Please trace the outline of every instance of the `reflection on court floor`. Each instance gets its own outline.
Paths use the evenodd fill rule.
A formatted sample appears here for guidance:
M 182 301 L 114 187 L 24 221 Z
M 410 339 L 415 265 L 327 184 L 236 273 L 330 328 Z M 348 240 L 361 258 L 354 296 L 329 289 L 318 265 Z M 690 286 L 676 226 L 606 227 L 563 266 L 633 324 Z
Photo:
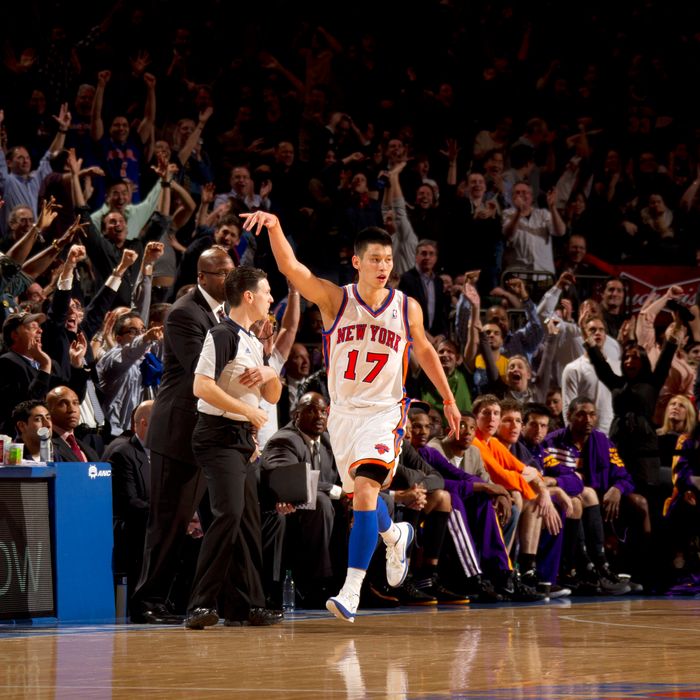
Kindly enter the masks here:
M 591 700 L 595 698 L 700 698 L 700 601 L 693 599 L 620 598 L 612 600 L 542 604 L 361 612 L 353 624 L 342 623 L 325 612 L 298 612 L 280 625 L 267 628 L 228 628 L 220 625 L 200 632 L 164 626 L 114 624 L 96 625 L 0 625 L 0 698 L 106 698 L 132 700 L 139 698 L 275 698 L 297 700 L 317 698 L 360 700 L 364 698 L 498 700 Z

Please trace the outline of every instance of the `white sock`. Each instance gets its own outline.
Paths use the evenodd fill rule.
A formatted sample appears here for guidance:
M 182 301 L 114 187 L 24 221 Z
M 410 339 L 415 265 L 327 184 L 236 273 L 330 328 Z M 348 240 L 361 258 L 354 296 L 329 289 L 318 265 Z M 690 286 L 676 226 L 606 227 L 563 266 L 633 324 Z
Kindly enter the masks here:
M 400 536 L 400 531 L 396 524 L 397 523 L 392 522 L 391 527 L 384 532 L 379 533 L 386 545 L 391 545 L 395 544 L 398 540 Z
M 349 567 L 347 570 L 346 579 L 342 589 L 354 593 L 359 594 L 361 589 L 362 584 L 366 574 L 365 570 Z

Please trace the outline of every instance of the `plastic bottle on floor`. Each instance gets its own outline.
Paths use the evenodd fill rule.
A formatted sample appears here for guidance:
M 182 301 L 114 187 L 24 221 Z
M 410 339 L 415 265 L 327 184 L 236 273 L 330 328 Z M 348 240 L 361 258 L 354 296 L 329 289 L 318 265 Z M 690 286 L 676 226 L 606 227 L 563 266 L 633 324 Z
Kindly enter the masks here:
M 285 576 L 282 593 L 283 610 L 286 612 L 291 612 L 295 610 L 295 586 L 291 571 L 288 569 Z

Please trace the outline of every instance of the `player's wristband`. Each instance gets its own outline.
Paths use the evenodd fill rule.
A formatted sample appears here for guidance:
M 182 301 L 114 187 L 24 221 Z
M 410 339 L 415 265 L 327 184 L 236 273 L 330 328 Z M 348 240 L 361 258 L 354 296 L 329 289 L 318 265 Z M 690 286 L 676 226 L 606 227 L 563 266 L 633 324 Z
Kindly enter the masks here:
M 444 399 L 443 402 L 443 406 L 445 406 L 452 405 L 456 403 L 456 401 L 454 398 L 450 398 L 448 399 Z

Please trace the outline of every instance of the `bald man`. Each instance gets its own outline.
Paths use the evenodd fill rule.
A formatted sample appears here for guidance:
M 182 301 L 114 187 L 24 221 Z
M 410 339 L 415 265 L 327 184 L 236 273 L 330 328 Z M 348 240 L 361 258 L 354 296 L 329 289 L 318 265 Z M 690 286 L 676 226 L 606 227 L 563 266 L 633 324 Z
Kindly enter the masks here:
M 150 459 L 145 444 L 154 401 L 149 400 L 141 402 L 133 411 L 130 435 L 114 441 L 105 449 L 104 459 L 112 464 L 112 491 L 115 540 L 114 561 L 115 574 L 127 574 L 127 591 L 130 598 L 140 575 L 149 509 L 151 488 L 150 477 Z
M 96 451 L 74 435 L 74 430 L 80 422 L 80 401 L 77 394 L 67 386 L 58 386 L 47 392 L 46 403 L 50 414 L 53 427 L 53 444 L 54 462 L 94 462 L 101 461 Z
M 184 618 L 174 613 L 168 601 L 169 590 L 179 563 L 179 551 L 186 535 L 187 526 L 202 499 L 206 486 L 201 470 L 196 464 L 191 445 L 191 438 L 197 418 L 196 403 L 192 390 L 194 371 L 199 358 L 207 331 L 220 321 L 220 314 L 226 314 L 224 284 L 227 275 L 235 266 L 227 252 L 217 246 L 203 252 L 197 264 L 197 285 L 172 304 L 166 321 L 163 344 L 164 372 L 153 409 L 145 446 L 150 450 L 151 486 L 150 510 L 146 535 L 142 573 L 130 607 L 132 621 L 153 624 L 180 624 Z

